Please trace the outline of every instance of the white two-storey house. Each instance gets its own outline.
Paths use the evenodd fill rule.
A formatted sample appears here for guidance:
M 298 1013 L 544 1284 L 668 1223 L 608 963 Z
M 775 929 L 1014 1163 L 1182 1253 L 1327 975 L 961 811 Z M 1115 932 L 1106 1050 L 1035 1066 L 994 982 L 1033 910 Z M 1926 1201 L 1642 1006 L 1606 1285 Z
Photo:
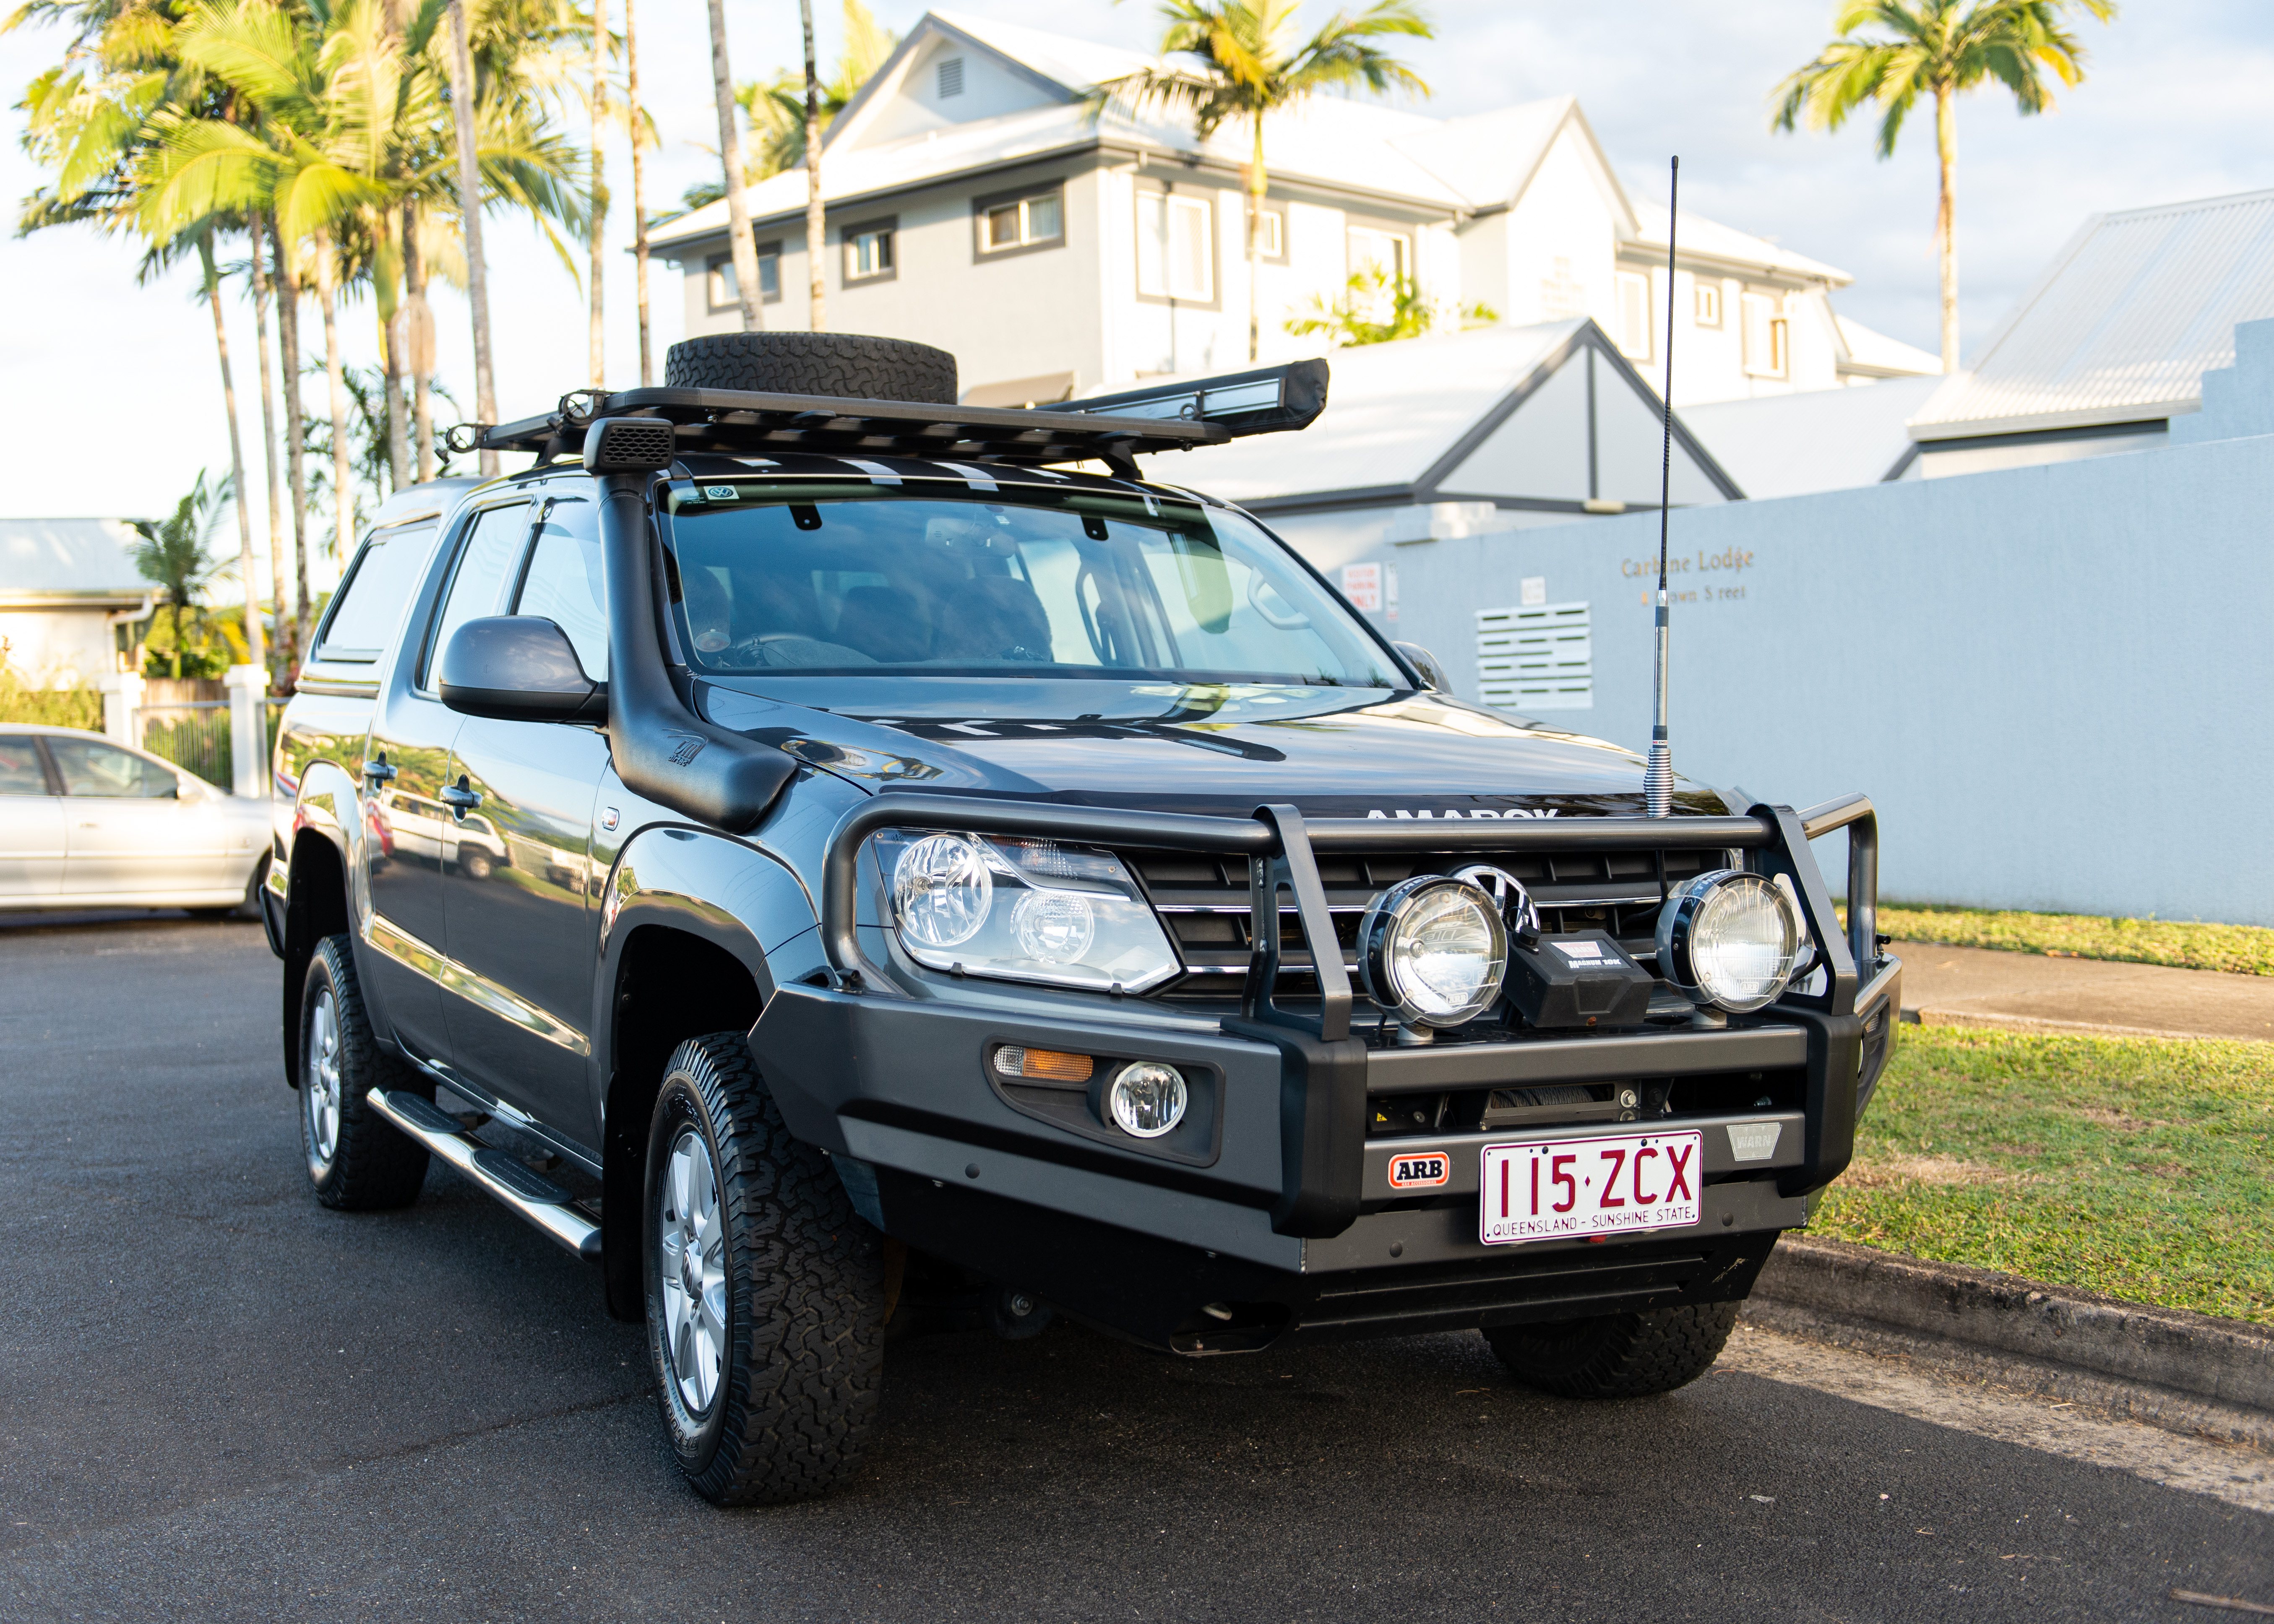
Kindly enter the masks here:
M 1234 369 L 1248 363 L 1247 132 L 1227 127 L 1204 143 L 1178 115 L 1094 108 L 1088 93 L 1146 60 L 1113 48 L 950 12 L 927 12 L 829 132 L 824 149 L 828 326 L 924 341 L 958 355 L 968 403 L 1016 404 L 1066 398 L 1158 374 Z M 1646 378 L 1653 372 L 1671 295 L 1680 349 L 1678 405 L 1819 389 L 1935 371 L 1934 357 L 1838 317 L 1830 296 L 1850 280 L 1841 270 L 1684 212 L 1672 286 L 1667 278 L 1665 207 L 1629 196 L 1570 97 L 1450 121 L 1342 96 L 1322 96 L 1266 123 L 1269 196 L 1261 219 L 1256 297 L 1263 362 L 1320 352 L 1322 340 L 1288 335 L 1287 320 L 1344 293 L 1354 272 L 1378 266 L 1449 306 L 1481 304 L 1514 327 L 1591 317 Z M 765 325 L 785 330 L 808 326 L 807 177 L 799 169 L 750 189 Z M 740 327 L 724 201 L 692 212 L 655 235 L 654 251 L 682 267 L 689 335 Z

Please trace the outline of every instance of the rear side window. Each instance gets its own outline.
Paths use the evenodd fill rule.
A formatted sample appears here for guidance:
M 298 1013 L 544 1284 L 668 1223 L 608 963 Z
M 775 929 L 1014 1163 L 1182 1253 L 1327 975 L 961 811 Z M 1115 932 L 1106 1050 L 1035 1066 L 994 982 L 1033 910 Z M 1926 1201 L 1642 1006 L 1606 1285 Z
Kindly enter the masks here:
M 0 737 L 0 795 L 45 796 L 50 793 L 36 743 L 30 736 Z
M 172 772 L 154 762 L 96 740 L 50 737 L 49 748 L 67 795 L 85 797 L 158 798 L 177 796 L 181 784 Z
M 335 599 L 322 631 L 314 657 L 320 660 L 354 663 L 376 663 L 394 635 L 428 555 L 436 528 L 431 521 L 375 532 L 365 544 Z
M 531 514 L 526 502 L 485 509 L 475 515 L 458 557 L 433 639 L 427 646 L 423 685 L 431 688 L 442 654 L 453 635 L 469 620 L 500 613 L 507 583 L 520 559 Z
M 540 530 L 513 613 L 551 619 L 567 633 L 587 677 L 605 681 L 609 669 L 606 611 L 606 595 L 602 554 L 589 503 L 557 505 Z

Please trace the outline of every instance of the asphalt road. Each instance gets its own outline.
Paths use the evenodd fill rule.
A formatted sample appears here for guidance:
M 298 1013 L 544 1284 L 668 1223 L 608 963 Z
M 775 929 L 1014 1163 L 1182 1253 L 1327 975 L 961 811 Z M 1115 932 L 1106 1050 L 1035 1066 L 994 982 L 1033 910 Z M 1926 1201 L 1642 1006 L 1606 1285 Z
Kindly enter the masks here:
M 1243 1360 L 1175 1362 L 1062 1326 L 1024 1345 L 948 1335 L 895 1347 L 884 1422 L 865 1472 L 835 1497 L 792 1508 L 719 1513 L 681 1487 L 659 1438 L 637 1331 L 603 1316 L 596 1276 L 438 1167 L 418 1207 L 397 1215 L 336 1215 L 307 1197 L 275 1034 L 278 973 L 255 925 L 152 921 L 0 926 L 0 1619 L 292 1620 L 871 1619 L 2178 1620 L 2231 1617 L 2166 1599 L 2172 1588 L 2274 1601 L 2274 1517 L 2107 1469 L 1740 1371 L 1718 1372 L 1674 1396 L 1619 1407 L 1579 1406 L 1510 1387 L 1475 1336 L 1435 1336 Z

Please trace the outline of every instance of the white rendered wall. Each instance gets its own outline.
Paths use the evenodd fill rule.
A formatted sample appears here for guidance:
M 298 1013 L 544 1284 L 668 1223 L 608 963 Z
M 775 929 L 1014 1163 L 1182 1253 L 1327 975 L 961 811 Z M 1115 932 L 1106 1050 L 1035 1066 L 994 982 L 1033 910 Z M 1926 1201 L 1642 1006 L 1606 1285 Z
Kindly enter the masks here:
M 2274 640 L 2264 628 L 2274 575 L 2263 515 L 2274 508 L 2274 434 L 2009 470 L 1675 512 L 1672 516 L 1674 762 L 1687 777 L 1798 807 L 1860 789 L 1880 810 L 1883 895 L 1908 900 L 2274 925 L 2274 853 L 2266 841 L 2274 756 L 2257 744 L 2274 685 Z M 1593 610 L 1594 708 L 1546 715 L 1546 722 L 1640 748 L 1649 735 L 1656 515 L 1635 515 L 1484 537 L 1369 548 L 1353 521 L 1288 523 L 1288 537 L 1325 566 L 1374 557 L 1399 570 L 1400 619 L 1383 630 L 1434 650 L 1465 696 L 1477 694 L 1473 612 L 1521 602 L 1524 581 L 1540 579 L 1547 603 L 1586 601 Z
M 0 612 L 0 642 L 5 643 L 7 664 L 31 687 L 62 688 L 90 685 L 114 670 L 118 661 L 106 608 L 88 609 L 49 609 Z

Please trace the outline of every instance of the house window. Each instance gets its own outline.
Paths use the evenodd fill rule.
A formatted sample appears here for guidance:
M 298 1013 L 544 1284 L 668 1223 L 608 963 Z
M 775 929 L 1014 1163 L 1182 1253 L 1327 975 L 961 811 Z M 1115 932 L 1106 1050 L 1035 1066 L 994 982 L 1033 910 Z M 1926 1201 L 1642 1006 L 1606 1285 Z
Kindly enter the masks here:
M 1021 197 L 983 199 L 975 205 L 978 219 L 978 250 L 984 256 L 1019 249 L 1061 245 L 1065 240 L 1063 200 L 1060 190 L 1055 186 L 1047 191 Z
M 714 312 L 730 310 L 739 306 L 738 284 L 731 254 L 712 255 L 707 263 L 708 306 Z M 761 303 L 778 303 L 781 297 L 779 266 L 782 244 L 778 241 L 757 244 L 757 250 Z
M 959 56 L 944 59 L 937 64 L 936 71 L 937 94 L 939 99 L 945 99 L 960 95 L 964 90 L 964 59 Z
M 1622 352 L 1630 359 L 1647 361 L 1651 355 L 1651 280 L 1643 274 L 1622 272 L 1617 274 L 1616 342 Z
M 1138 193 L 1138 286 L 1141 296 L 1201 303 L 1214 300 L 1213 194 L 1188 195 L 1148 190 Z
M 1746 292 L 1742 300 L 1744 370 L 1751 376 L 1784 379 L 1788 373 L 1788 322 L 1781 313 L 1781 299 L 1776 295 Z
M 1284 209 L 1266 205 L 1259 210 L 1250 209 L 1254 235 L 1254 250 L 1259 259 L 1284 262 L 1286 258 Z
M 847 284 L 887 279 L 895 275 L 895 222 L 882 222 L 846 229 L 844 235 L 845 264 L 844 279 Z
M 1721 305 L 1721 289 L 1718 283 L 1698 279 L 1693 282 L 1693 320 L 1697 326 L 1719 328 L 1722 324 Z
M 1593 708 L 1592 641 L 1590 604 L 1581 601 L 1476 611 L 1479 694 L 1484 704 L 1522 713 Z
M 1403 281 L 1412 276 L 1410 241 L 1404 235 L 1370 226 L 1352 225 L 1348 230 L 1348 269 L 1352 276 L 1377 267 L 1391 281 Z

